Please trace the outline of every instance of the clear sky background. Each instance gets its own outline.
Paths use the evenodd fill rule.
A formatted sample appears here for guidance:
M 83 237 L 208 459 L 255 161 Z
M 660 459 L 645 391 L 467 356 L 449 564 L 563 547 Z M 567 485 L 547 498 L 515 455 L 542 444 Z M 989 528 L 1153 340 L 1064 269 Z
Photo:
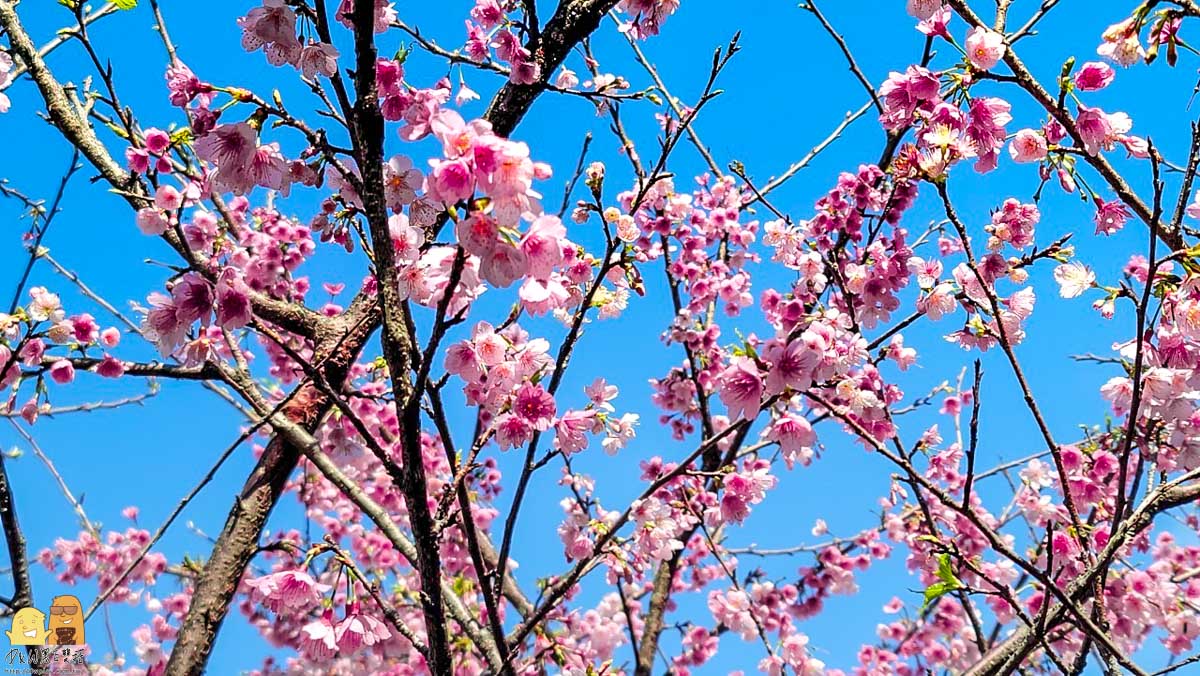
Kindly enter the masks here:
M 704 110 L 695 127 L 721 166 L 739 159 L 759 184 L 784 171 L 867 99 L 834 44 L 811 15 L 790 2 L 751 0 L 739 3 L 686 0 L 660 36 L 642 45 L 675 95 L 692 103 L 703 86 L 713 50 L 741 29 L 743 47 L 718 84 L 726 92 Z M 32 431 L 97 523 L 123 531 L 122 507 L 140 505 L 142 525 L 152 531 L 238 434 L 241 420 L 231 408 L 194 383 L 162 382 L 162 392 L 142 407 L 40 420 Z M 619 508 L 640 491 L 638 462 L 655 455 L 678 459 L 695 445 L 673 442 L 650 404 L 649 378 L 662 376 L 683 355 L 658 341 L 672 314 L 655 269 L 647 272 L 650 293 L 618 320 L 590 326 L 563 385 L 560 407 L 583 402 L 582 387 L 600 374 L 621 387 L 618 409 L 643 415 L 638 440 L 615 458 L 591 450 L 575 466 L 597 478 L 597 495 L 608 508 Z M 1039 297 L 1028 337 L 1017 351 L 1057 439 L 1078 439 L 1080 424 L 1102 424 L 1107 408 L 1097 392 L 1115 368 L 1074 363 L 1070 354 L 1109 354 L 1114 340 L 1133 336 L 1131 313 L 1106 322 L 1083 300 L 1063 301 L 1044 264 L 1030 277 Z M 887 492 L 891 467 L 827 423 L 819 432 L 824 448 L 818 463 L 787 473 L 730 543 L 782 547 L 815 541 L 809 532 L 816 517 L 825 518 L 834 536 L 849 536 L 877 522 L 877 500 Z M 145 260 L 175 261 L 162 243 L 140 235 L 124 202 L 92 184 L 85 168 L 44 243 L 58 260 L 120 308 L 160 288 L 170 272 Z M 202 3 L 162 3 L 180 55 L 202 79 L 268 92 L 277 86 L 294 113 L 312 109 L 312 100 L 290 69 L 276 69 L 241 48 L 236 19 L 256 4 L 247 0 L 214 0 Z M 1176 163 L 1185 159 L 1197 58 L 1185 53 L 1175 71 L 1162 63 L 1121 72 L 1110 89 L 1087 97 L 1090 104 L 1131 114 L 1135 133 L 1146 134 Z M 595 133 L 592 157 L 609 163 L 608 196 L 628 184 L 628 170 L 606 125 L 581 98 L 543 96 L 514 134 L 557 171 L 542 187 L 556 209 L 586 132 Z M 888 619 L 880 609 L 894 594 L 919 607 L 920 592 L 899 551 L 860 578 L 860 594 L 831 599 L 821 617 L 801 624 L 816 655 L 834 667 L 852 668 L 859 645 L 875 642 L 875 625 Z M 100 53 L 111 58 L 121 95 L 145 127 L 183 122 L 167 101 L 163 73 L 166 59 L 147 7 L 106 18 L 92 29 Z M 924 41 L 899 0 L 825 1 L 821 8 L 844 34 L 872 84 L 918 59 Z M 30 195 L 50 197 L 71 154 L 58 134 L 35 116 L 35 91 L 26 81 L 8 90 L 13 110 L 0 119 L 6 150 L 0 157 L 0 175 Z M 1043 81 L 1052 81 L 1067 56 L 1092 59 L 1102 30 L 1132 10 L 1132 0 L 1066 0 L 1042 23 L 1042 35 L 1021 42 L 1018 51 Z M 1146 230 L 1137 222 L 1108 240 L 1092 236 L 1091 207 L 1051 186 L 1044 195 L 1038 244 L 1075 231 L 1075 246 L 1102 281 L 1115 282 L 1130 252 L 1145 250 Z M 981 468 L 1037 452 L 1042 444 L 1000 354 L 985 355 Z M 795 218 L 806 218 L 840 171 L 878 160 L 884 135 L 870 113 L 772 199 Z M 32 554 L 79 529 L 77 519 L 43 466 L 29 453 L 7 463 Z M 522 584 L 565 568 L 555 528 L 561 517 L 556 470 L 536 475 L 513 550 Z M 254 459 L 244 445 L 161 543 L 168 557 L 206 557 L 211 544 L 184 524 L 215 535 Z M 1000 170 L 981 178 L 963 164 L 950 183 L 960 211 L 977 236 L 991 209 L 1011 195 L 1028 201 L 1037 185 L 1036 169 L 1002 162 Z M 906 343 L 920 349 L 919 365 L 899 379 L 909 400 L 958 375 L 974 356 L 942 341 L 964 316 L 905 331 Z M 396 2 L 401 18 L 449 49 L 461 44 L 470 1 Z M 223 674 L 256 667 L 267 647 L 234 611 L 216 647 L 209 672 Z M 25 258 L 19 239 L 27 227 L 15 202 L 0 202 L 0 269 L 6 301 Z M 606 22 L 593 42 L 602 71 L 623 75 L 638 89 L 650 83 L 621 36 Z M 314 280 L 310 303 L 322 303 L 321 281 L 345 281 L 353 290 L 365 271 L 360 258 L 325 246 L 308 272 Z M 112 382 L 82 374 L 73 388 L 56 388 L 55 405 L 128 396 L 144 389 L 136 378 Z M 19 10 L 39 44 L 71 18 L 54 1 L 26 0 Z M 703 672 L 756 668 L 762 647 L 725 635 L 718 656 Z M 657 155 L 653 103 L 627 104 L 622 115 L 645 157 Z M 61 291 L 69 312 L 89 311 L 107 325 L 109 318 L 41 264 L 31 281 Z M 90 72 L 80 49 L 68 45 L 49 59 L 59 78 L 77 81 Z M 447 72 L 443 62 L 417 51 L 407 65 L 409 82 L 425 87 Z M 133 657 L 128 632 L 149 617 L 142 609 L 117 606 L 111 619 L 120 647 Z M 67 591 L 90 601 L 95 587 L 65 589 L 38 565 L 33 582 L 38 604 Z M 937 416 L 937 403 L 904 419 L 905 438 L 911 439 L 935 421 L 950 439 L 951 421 Z M 500 82 L 496 75 L 471 71 L 464 76 L 485 98 L 468 106 L 463 115 L 477 117 Z M 680 187 L 705 168 L 693 150 L 682 146 L 672 165 Z M 300 190 L 283 209 L 306 223 L 318 207 L 317 192 Z M 794 579 L 797 567 L 812 564 L 811 556 L 761 562 L 772 579 Z M 910 230 L 919 231 L 938 215 L 928 191 L 907 217 Z M 1041 123 L 1042 116 L 1016 94 L 1011 131 Z M 499 292 L 480 304 L 473 318 L 502 318 L 512 297 Z M 300 511 L 289 496 L 272 517 L 272 529 L 295 527 Z M 154 351 L 128 335 L 117 353 L 125 359 L 153 359 Z M 994 478 L 979 489 L 997 512 L 1011 491 Z M 685 616 L 711 623 L 700 595 L 679 598 Z M 785 270 L 758 270 L 754 293 L 788 278 Z M 1020 25 L 1040 3 L 1016 0 L 1009 24 Z M 525 325 L 558 343 L 562 328 L 543 320 Z M 0 442 L 6 450 L 25 446 L 6 422 L 0 425 Z M 757 310 L 725 329 L 764 330 Z M 401 143 L 390 133 L 388 150 L 423 159 L 423 151 Z M 1149 167 L 1119 162 L 1145 190 Z M 597 598 L 605 591 L 600 576 L 591 577 L 584 598 Z M 92 620 L 91 643 L 107 652 L 100 623 Z M 402 35 L 396 30 L 384 37 L 383 54 L 401 45 Z M 504 456 L 501 467 L 515 479 L 516 456 Z M 586 242 L 593 236 L 572 225 L 570 237 Z M 553 2 L 538 2 L 543 21 L 553 13 Z M 454 421 L 464 429 L 471 417 L 461 410 Z M 976 2 L 978 9 L 990 17 L 992 2 Z M 338 45 L 348 51 L 347 33 L 339 31 Z M 583 72 L 578 52 L 567 63 Z M 961 40 L 965 26 L 956 21 L 952 31 Z M 953 58 L 942 43 L 941 65 Z M 760 563 L 746 558 L 742 571 Z

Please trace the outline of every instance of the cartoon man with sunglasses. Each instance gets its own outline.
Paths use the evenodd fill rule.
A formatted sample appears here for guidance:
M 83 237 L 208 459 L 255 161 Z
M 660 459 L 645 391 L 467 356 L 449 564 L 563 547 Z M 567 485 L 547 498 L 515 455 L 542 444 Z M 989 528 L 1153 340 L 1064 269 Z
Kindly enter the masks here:
M 85 645 L 85 637 L 82 607 L 77 597 L 70 595 L 55 596 L 49 611 L 49 639 L 47 643 L 51 645 Z

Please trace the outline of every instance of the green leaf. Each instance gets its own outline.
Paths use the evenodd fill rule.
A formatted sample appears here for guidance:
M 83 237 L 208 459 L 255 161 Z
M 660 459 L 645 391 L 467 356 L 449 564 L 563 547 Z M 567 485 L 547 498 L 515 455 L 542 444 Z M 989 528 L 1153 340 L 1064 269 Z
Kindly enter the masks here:
M 134 9 L 137 5 L 138 0 L 111 0 L 116 7 L 121 10 L 129 10 Z
M 923 614 L 930 604 L 946 594 L 953 591 L 957 588 L 945 582 L 937 582 L 929 586 L 924 593 L 924 601 L 921 610 Z
M 942 596 L 953 591 L 964 588 L 963 584 L 956 576 L 953 570 L 949 554 L 940 554 L 936 574 L 939 581 L 930 585 L 924 592 L 924 600 L 921 611 L 923 612 L 935 601 Z
M 191 127 L 181 127 L 170 134 L 170 139 L 173 144 L 185 145 L 190 144 L 193 138 Z
M 938 561 L 938 566 L 936 574 L 938 578 L 946 584 L 953 585 L 955 589 L 963 587 L 962 583 L 958 580 L 953 571 L 949 554 L 940 554 Z

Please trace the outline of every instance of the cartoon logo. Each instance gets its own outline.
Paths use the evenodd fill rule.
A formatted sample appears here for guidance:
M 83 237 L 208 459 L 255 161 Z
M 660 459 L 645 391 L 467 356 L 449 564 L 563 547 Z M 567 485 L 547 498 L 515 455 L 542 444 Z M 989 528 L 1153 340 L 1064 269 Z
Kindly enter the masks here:
M 47 634 L 45 627 L 45 614 L 35 608 L 27 607 L 19 610 L 13 615 L 11 630 L 6 633 L 12 645 L 21 646 L 40 646 L 46 644 Z
M 54 598 L 49 609 L 49 631 L 46 627 L 47 615 L 38 609 L 30 607 L 23 608 L 13 615 L 11 630 L 6 632 L 11 644 L 15 646 L 32 646 L 53 645 L 60 646 L 85 644 L 85 637 L 82 606 L 78 598 L 72 595 L 61 595 Z
M 72 595 L 62 595 L 54 598 L 50 608 L 48 645 L 81 645 L 85 644 L 82 607 L 78 598 Z

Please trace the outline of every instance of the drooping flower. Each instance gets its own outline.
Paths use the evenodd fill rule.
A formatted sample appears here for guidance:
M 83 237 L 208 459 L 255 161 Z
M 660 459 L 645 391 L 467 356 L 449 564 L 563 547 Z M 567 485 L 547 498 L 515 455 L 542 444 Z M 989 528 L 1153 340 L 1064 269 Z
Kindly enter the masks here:
M 976 172 L 985 173 L 997 167 L 998 153 L 1003 146 L 1006 138 L 1005 126 L 1012 120 L 1010 103 L 995 97 L 978 97 L 972 100 L 969 111 L 969 122 L 966 129 L 967 136 L 973 141 L 978 158 L 975 165 Z
M 286 570 L 247 580 L 246 584 L 252 589 L 252 598 L 274 612 L 278 613 L 288 609 L 305 610 L 313 607 L 319 603 L 323 595 L 331 589 L 329 585 L 318 582 L 307 573 L 301 570 Z
M 470 12 L 472 19 L 479 23 L 482 28 L 486 29 L 490 29 L 500 24 L 505 19 L 505 12 L 498 0 L 476 0 L 475 5 Z
M 263 6 L 251 9 L 246 15 L 238 20 L 238 25 L 243 29 L 242 46 L 248 51 L 264 50 L 270 63 L 277 66 L 286 63 L 295 63 L 302 49 L 296 33 L 297 14 L 282 0 L 263 0 Z
M 782 341 L 772 341 L 764 351 L 763 356 L 771 365 L 766 378 L 766 391 L 770 394 L 778 394 L 789 388 L 799 391 L 804 391 L 811 385 L 813 370 L 821 357 L 818 353 L 810 349 L 800 339 L 786 343 Z
M 446 204 L 452 204 L 470 197 L 475 189 L 474 175 L 471 167 L 464 158 L 448 160 L 430 160 L 432 170 L 426 180 L 425 191 L 430 198 Z
M 887 81 L 880 87 L 879 94 L 884 102 L 884 111 L 879 118 L 886 129 L 893 130 L 900 128 L 909 122 L 914 112 L 922 105 L 931 105 L 937 102 L 939 85 L 938 77 L 926 68 L 914 65 L 909 67 L 904 73 L 891 72 Z
M 929 19 L 936 12 L 942 8 L 944 0 L 907 0 L 906 7 L 908 13 L 919 20 L 923 21 Z
M 1120 65 L 1127 67 L 1145 58 L 1146 53 L 1140 42 L 1139 33 L 1139 26 L 1135 19 L 1131 17 L 1106 29 L 1102 35 L 1103 41 L 1097 50 L 1098 54 L 1107 58 Z
M 1130 212 L 1124 203 L 1118 200 L 1107 201 L 1096 198 L 1097 211 L 1095 216 L 1096 234 L 1112 235 L 1121 230 L 1131 216 Z
M 1192 202 L 1189 203 L 1185 210 L 1187 216 L 1194 219 L 1200 220 L 1200 191 L 1197 191 L 1194 196 Z
M 384 170 L 384 183 L 385 197 L 389 207 L 394 211 L 399 211 L 402 207 L 412 203 L 416 198 L 416 191 L 421 188 L 423 176 L 419 170 L 414 167 L 411 159 L 402 155 L 396 155 L 389 160 Z
M 594 407 L 601 410 L 611 412 L 615 409 L 609 402 L 615 399 L 619 391 L 617 387 L 609 384 L 603 377 L 597 377 L 592 383 L 584 388 L 586 394 Z
M 118 378 L 125 374 L 125 368 L 123 363 L 110 355 L 106 354 L 101 362 L 94 367 L 94 372 L 101 377 L 112 378 Z
M 633 413 L 625 413 L 618 418 L 614 417 L 609 417 L 606 431 L 607 435 L 602 442 L 602 448 L 609 455 L 614 455 L 626 446 L 628 442 L 636 437 L 636 429 L 640 421 L 640 415 Z
M 363 646 L 369 647 L 391 638 L 391 632 L 385 624 L 373 616 L 362 612 L 359 604 L 355 602 L 350 604 L 345 618 L 337 625 L 336 636 L 338 650 L 345 654 L 352 654 Z
M 195 141 L 194 148 L 197 156 L 216 167 L 212 178 L 214 187 L 231 191 L 237 194 L 244 194 L 253 183 L 248 178 L 249 167 L 257 150 L 257 137 L 253 128 L 246 122 L 226 125 L 219 125 Z
M 941 6 L 936 9 L 926 18 L 920 21 L 917 26 L 917 30 L 928 37 L 941 37 L 948 40 L 952 40 L 949 30 L 949 23 L 953 15 L 949 7 Z M 924 0 L 926 3 L 930 0 Z M 920 2 L 923 0 L 916 0 Z M 940 3 L 941 0 L 936 1 Z M 910 1 L 910 8 L 912 4 Z
M 563 261 L 562 242 L 566 235 L 566 229 L 557 217 L 552 215 L 541 215 L 533 222 L 521 240 L 521 248 L 525 255 L 530 276 L 540 279 L 547 279 L 555 267 Z
M 165 131 L 155 128 L 146 129 L 143 135 L 144 143 L 147 151 L 156 155 L 161 155 L 167 151 L 171 144 L 170 135 Z
M 171 353 L 182 341 L 190 324 L 182 321 L 178 315 L 174 299 L 170 296 L 157 292 L 149 294 L 148 301 L 150 305 L 143 323 L 143 329 L 146 333 L 148 339 L 154 341 L 162 354 L 166 355 Z
M 171 287 L 171 295 L 175 304 L 175 313 L 178 320 L 189 325 L 193 322 L 200 321 L 204 326 L 208 324 L 213 307 L 213 295 L 212 288 L 206 280 L 197 273 L 189 272 L 180 277 Z
M 373 3 L 374 7 L 373 24 L 373 31 L 377 34 L 386 32 L 392 22 L 396 20 L 397 14 L 393 3 L 388 0 L 364 0 Z M 335 18 L 349 29 L 354 29 L 353 14 L 355 3 L 362 0 L 342 0 L 335 14 Z
M 0 50 L 0 88 L 6 87 L 11 83 L 13 78 L 12 73 L 14 63 L 12 58 L 8 51 Z M 10 110 L 11 103 L 10 99 L 0 91 L 0 113 L 6 113 Z
M 1022 249 L 1032 244 L 1034 240 L 1034 229 L 1040 218 L 1040 213 L 1036 205 L 1031 203 L 1022 203 L 1014 198 L 1007 198 L 1000 209 L 992 214 L 991 222 L 987 227 L 987 231 L 994 237 L 997 242 L 1006 242 L 1018 249 Z
M 69 360 L 61 359 L 54 362 L 49 369 L 49 374 L 52 380 L 56 383 L 62 385 L 68 384 L 74 380 L 75 370 L 73 365 Z
M 170 185 L 162 184 L 157 188 L 154 200 L 155 206 L 159 209 L 167 211 L 174 211 L 180 209 L 183 205 L 183 197 L 177 189 Z
M 480 259 L 480 275 L 494 286 L 500 288 L 505 288 L 526 274 L 528 263 L 526 255 L 522 249 L 505 242 L 498 244 L 487 254 Z
M 943 282 L 934 287 L 929 294 L 921 297 L 917 302 L 917 309 L 934 321 L 938 321 L 944 316 L 953 312 L 957 306 L 957 301 L 954 296 L 953 286 L 947 282 Z
M 199 95 L 211 91 L 211 86 L 200 81 L 187 65 L 179 61 L 175 61 L 168 68 L 165 75 L 169 92 L 169 99 L 172 105 L 180 107 L 186 106 Z
M 579 83 L 578 75 L 572 70 L 563 66 L 559 72 L 554 81 L 555 86 L 565 89 L 571 89 L 577 87 Z
M 164 234 L 171 225 L 171 220 L 158 209 L 151 207 L 146 207 L 138 210 L 135 216 L 135 221 L 138 228 L 143 234 L 150 236 L 156 236 Z
M 570 410 L 563 414 L 554 425 L 556 446 L 565 454 L 576 453 L 585 449 L 588 444 L 587 434 L 596 424 L 596 410 Z
M 337 654 L 339 646 L 337 638 L 338 631 L 333 622 L 333 615 L 332 610 L 326 608 L 321 617 L 308 623 L 301 628 L 299 648 L 300 652 L 315 662 L 322 663 L 332 658 Z
M 314 80 L 318 74 L 328 77 L 333 77 L 337 72 L 337 60 L 339 55 L 338 51 L 333 45 L 322 42 L 313 42 L 302 48 L 299 54 L 297 65 L 305 79 Z
M 811 461 L 813 453 L 811 448 L 816 441 L 816 436 L 809 421 L 797 414 L 787 413 L 774 420 L 764 435 L 766 439 L 778 443 L 783 457 L 789 468 L 792 468 L 797 460 L 802 464 L 807 466 Z
M 253 318 L 250 297 L 250 290 L 243 278 L 241 272 L 234 268 L 224 268 L 221 273 L 215 288 L 216 306 L 216 322 L 221 328 L 229 330 L 240 328 L 250 323 Z
M 1100 109 L 1079 105 L 1076 125 L 1084 145 L 1085 151 L 1090 155 L 1096 155 L 1101 150 L 1111 150 L 1116 142 L 1132 128 L 1132 122 L 1128 116 L 1123 113 L 1117 113 L 1109 114 Z

